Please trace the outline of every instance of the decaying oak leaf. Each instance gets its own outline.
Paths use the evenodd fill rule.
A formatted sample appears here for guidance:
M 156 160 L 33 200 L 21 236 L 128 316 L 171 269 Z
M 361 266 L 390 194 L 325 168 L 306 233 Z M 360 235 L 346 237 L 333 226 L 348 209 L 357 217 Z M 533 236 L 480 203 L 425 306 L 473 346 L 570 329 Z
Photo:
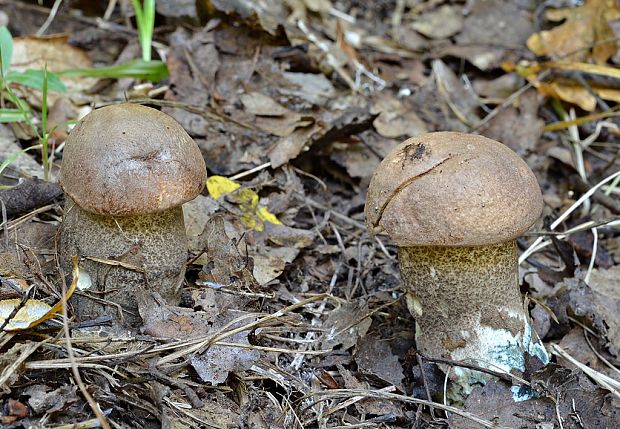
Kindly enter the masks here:
M 543 31 L 533 34 L 527 41 L 527 47 L 538 56 L 546 55 L 558 58 L 569 59 L 575 61 L 584 61 L 591 57 L 598 64 L 603 64 L 617 52 L 617 45 L 613 31 L 607 22 L 620 18 L 620 10 L 615 0 L 587 0 L 582 6 L 571 8 L 565 8 L 550 10 L 546 13 L 546 19 L 553 21 L 559 21 L 566 20 L 563 24 L 548 31 Z

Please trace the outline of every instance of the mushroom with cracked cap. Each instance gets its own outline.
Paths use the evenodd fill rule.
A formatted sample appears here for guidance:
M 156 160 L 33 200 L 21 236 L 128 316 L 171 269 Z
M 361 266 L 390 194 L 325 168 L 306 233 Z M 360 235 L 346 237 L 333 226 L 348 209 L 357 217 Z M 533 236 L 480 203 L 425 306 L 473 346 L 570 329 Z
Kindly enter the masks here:
M 409 309 L 416 321 L 416 342 L 420 351 L 427 357 L 463 361 L 496 370 L 525 370 L 526 354 L 537 357 L 544 363 L 549 362 L 546 350 L 531 327 L 518 286 L 518 266 L 516 238 L 528 230 L 542 212 L 542 196 L 536 178 L 525 162 L 515 153 L 503 144 L 481 136 L 452 132 L 437 132 L 420 135 L 401 143 L 379 165 L 370 182 L 365 209 L 367 227 L 372 235 L 385 231 L 397 245 L 400 270 Z M 465 395 L 473 383 L 486 381 L 483 373 L 457 368 L 455 379 Z
M 80 275 L 89 275 L 91 280 L 86 296 L 76 296 L 72 299 L 77 313 L 82 320 L 108 315 L 120 325 L 135 326 L 140 323 L 136 297 L 139 292 L 156 291 L 170 304 L 178 303 L 185 272 L 187 253 L 187 242 L 181 204 L 198 196 L 206 181 L 206 166 L 198 146 L 179 124 L 169 116 L 155 109 L 135 104 L 119 104 L 96 109 L 79 122 L 66 139 L 59 182 L 67 196 L 60 237 L 60 259 L 65 273 L 71 273 L 70 258 L 75 255 L 81 257 Z

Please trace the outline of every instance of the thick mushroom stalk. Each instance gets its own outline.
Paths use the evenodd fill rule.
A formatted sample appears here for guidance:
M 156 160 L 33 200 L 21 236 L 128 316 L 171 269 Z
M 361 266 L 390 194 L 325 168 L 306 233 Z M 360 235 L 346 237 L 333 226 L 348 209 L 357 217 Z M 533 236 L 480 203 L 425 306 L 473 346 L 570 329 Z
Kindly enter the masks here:
M 398 255 L 402 280 L 407 292 L 407 304 L 417 323 L 416 340 L 420 351 L 424 356 L 438 357 L 467 362 L 491 369 L 509 371 L 513 370 L 525 371 L 525 353 L 539 358 L 543 362 L 547 362 L 548 358 L 545 350 L 533 334 L 524 311 L 521 297 L 517 286 L 516 241 L 512 240 L 493 245 L 470 247 L 416 246 L 399 248 Z M 482 372 L 462 371 L 457 367 L 455 371 L 459 377 L 467 379 L 466 384 L 485 380 Z
M 425 134 L 408 140 L 397 147 L 381 162 L 370 183 L 365 211 L 368 228 L 373 234 L 384 230 L 400 248 L 398 254 L 402 281 L 406 291 L 408 306 L 416 321 L 416 342 L 422 353 L 428 357 L 468 362 L 495 370 L 524 371 L 527 354 L 537 357 L 544 363 L 548 362 L 548 356 L 538 337 L 531 329 L 518 286 L 516 237 L 529 229 L 539 216 L 542 209 L 542 197 L 535 177 L 523 160 L 501 143 L 479 136 L 448 132 Z M 457 368 L 455 379 L 466 392 L 472 383 L 485 380 L 485 374 Z
M 108 315 L 118 324 L 128 327 L 138 325 L 141 319 L 138 313 L 138 298 L 156 292 L 171 305 L 178 302 L 187 259 L 187 242 L 181 204 L 200 194 L 206 179 L 206 167 L 200 151 L 196 144 L 177 122 L 167 115 L 154 109 L 134 104 L 120 104 L 97 109 L 85 117 L 66 139 L 60 181 L 67 198 L 61 231 L 59 248 L 62 266 L 66 274 L 71 272 L 70 263 L 72 255 L 80 257 L 81 275 L 90 275 L 91 285 L 72 301 L 80 319 L 86 320 Z

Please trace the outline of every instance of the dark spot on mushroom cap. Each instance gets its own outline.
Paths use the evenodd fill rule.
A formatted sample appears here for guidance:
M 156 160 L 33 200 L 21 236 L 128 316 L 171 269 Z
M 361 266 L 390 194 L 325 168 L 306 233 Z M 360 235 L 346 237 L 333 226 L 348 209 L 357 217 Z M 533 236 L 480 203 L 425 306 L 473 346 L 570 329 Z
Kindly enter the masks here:
M 482 136 L 451 132 L 421 134 L 400 144 L 381 162 L 372 179 L 368 190 L 366 206 L 366 222 L 370 231 L 384 230 L 398 246 L 435 245 L 453 246 L 464 245 L 484 245 L 512 239 L 526 231 L 538 218 L 542 209 L 542 196 L 536 178 L 527 165 L 519 156 L 503 144 Z
M 401 151 L 403 155 L 402 159 L 401 168 L 405 168 L 407 161 L 419 160 L 423 158 L 427 150 L 426 144 L 421 143 L 415 143 L 407 144 L 402 147 Z

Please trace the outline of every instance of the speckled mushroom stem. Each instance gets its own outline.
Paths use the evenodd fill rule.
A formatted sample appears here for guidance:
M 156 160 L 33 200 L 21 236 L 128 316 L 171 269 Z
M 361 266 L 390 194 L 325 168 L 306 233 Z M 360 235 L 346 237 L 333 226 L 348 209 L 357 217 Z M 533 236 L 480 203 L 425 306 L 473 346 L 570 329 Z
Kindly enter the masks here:
M 80 268 L 90 276 L 92 286 L 81 295 L 76 294 L 71 300 L 80 320 L 90 320 L 107 314 L 118 324 L 124 326 L 137 326 L 142 322 L 138 314 L 137 289 L 158 292 L 166 302 L 173 304 L 178 302 L 185 271 L 187 256 L 187 243 L 181 205 L 160 212 L 135 216 L 102 216 L 83 210 L 67 197 L 59 245 L 61 264 L 66 275 L 71 273 L 71 256 L 76 255 L 84 258 L 80 263 Z M 123 309 L 123 315 L 119 314 L 119 309 Z
M 422 353 L 428 357 L 467 361 L 487 368 L 525 371 L 525 352 L 547 363 L 548 356 L 536 334 L 532 331 L 523 307 L 523 301 L 518 288 L 518 271 L 516 241 L 512 240 L 492 245 L 469 247 L 423 246 L 399 247 L 399 258 L 401 274 L 407 295 L 407 304 L 416 321 L 416 342 Z M 485 376 L 480 372 L 466 371 L 456 368 L 457 377 L 483 381 Z

